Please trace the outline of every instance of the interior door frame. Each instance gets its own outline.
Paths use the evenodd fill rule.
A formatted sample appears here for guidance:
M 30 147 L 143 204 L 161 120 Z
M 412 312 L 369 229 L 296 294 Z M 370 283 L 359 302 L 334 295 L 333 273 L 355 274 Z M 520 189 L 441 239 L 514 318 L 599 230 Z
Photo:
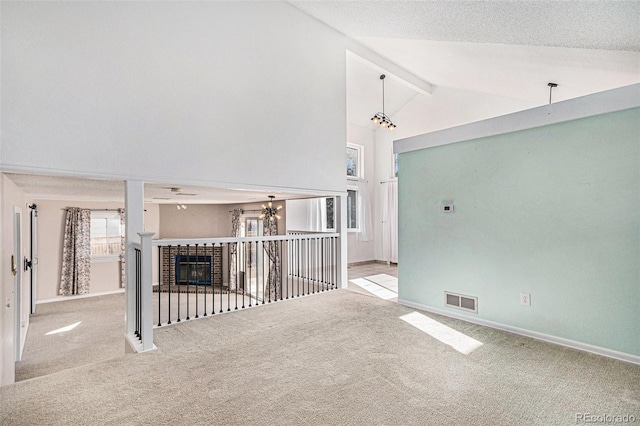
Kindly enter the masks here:
M 30 284 L 30 314 L 36 314 L 37 285 L 38 259 L 37 242 L 37 204 L 33 204 L 28 206 L 30 210 Z
M 14 358 L 16 362 L 21 360 L 23 346 L 22 345 L 22 300 L 23 268 L 22 263 L 23 259 L 22 234 L 22 209 L 18 207 L 14 206 L 13 225 L 13 239 L 14 265 L 11 266 L 15 268 L 14 283 Z

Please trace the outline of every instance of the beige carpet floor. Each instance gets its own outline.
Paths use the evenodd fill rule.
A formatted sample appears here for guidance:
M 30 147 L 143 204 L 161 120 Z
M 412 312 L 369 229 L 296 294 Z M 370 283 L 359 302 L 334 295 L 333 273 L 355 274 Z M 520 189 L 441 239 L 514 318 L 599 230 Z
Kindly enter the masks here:
M 465 356 L 398 318 L 414 310 L 387 301 L 344 289 L 166 327 L 155 330 L 156 351 L 107 359 L 0 388 L 0 425 L 78 424 L 89 425 L 204 425 L 213 424 L 236 425 L 254 424 L 269 425 L 462 425 L 536 425 L 575 424 L 576 413 L 633 415 L 640 420 L 640 366 L 626 363 L 431 314 L 426 315 L 483 343 L 481 347 Z

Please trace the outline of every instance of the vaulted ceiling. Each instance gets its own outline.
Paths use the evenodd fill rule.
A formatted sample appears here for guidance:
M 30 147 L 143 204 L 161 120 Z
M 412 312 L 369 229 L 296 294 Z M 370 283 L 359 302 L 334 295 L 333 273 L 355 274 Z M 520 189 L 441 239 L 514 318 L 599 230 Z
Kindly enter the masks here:
M 468 1 L 433 0 L 428 1 L 290 1 L 292 5 L 346 35 L 381 58 L 433 86 L 435 91 L 455 91 L 458 103 L 470 98 L 487 100 L 485 116 L 498 115 L 547 103 L 549 94 L 547 83 L 555 81 L 554 102 L 640 82 L 640 1 Z M 420 98 L 431 96 L 415 90 L 381 66 L 357 60 L 351 55 L 347 57 L 347 121 L 352 124 L 369 127 L 371 115 L 382 109 L 381 71 L 390 75 L 385 81 L 385 112 L 392 116 L 411 103 L 420 107 Z M 18 175 L 10 175 L 11 179 L 30 194 L 40 198 L 85 199 L 122 199 L 122 182 Z M 183 192 L 199 194 L 195 196 L 177 195 L 168 185 L 148 184 L 145 189 L 148 201 L 163 203 L 190 202 L 232 203 L 265 199 L 267 194 L 259 191 L 234 191 L 198 187 L 182 188 Z M 273 194 L 280 198 L 294 198 L 305 194 Z M 453 125 L 458 124 L 455 119 L 447 121 Z
M 291 1 L 294 6 L 343 33 L 398 66 L 438 88 L 464 90 L 504 99 L 505 104 L 511 103 L 515 109 L 538 106 L 549 102 L 549 81 L 559 84 L 552 94 L 555 102 L 640 82 L 640 1 L 458 1 L 436 0 L 432 1 Z M 350 123 L 365 126 L 381 104 L 379 70 L 368 68 L 348 57 L 348 119 Z M 426 96 L 393 87 L 394 80 L 387 80 L 386 94 L 387 112 L 394 114 L 414 96 Z M 496 114 L 505 114 L 505 108 L 496 108 Z

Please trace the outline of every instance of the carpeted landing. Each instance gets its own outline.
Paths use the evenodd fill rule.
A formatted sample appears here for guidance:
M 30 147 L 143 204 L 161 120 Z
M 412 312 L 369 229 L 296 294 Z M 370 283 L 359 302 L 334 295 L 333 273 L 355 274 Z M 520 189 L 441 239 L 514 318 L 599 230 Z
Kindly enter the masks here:
M 212 425 L 306 425 L 540 425 L 575 424 L 576 413 L 631 414 L 640 420 L 640 366 L 622 362 L 435 315 L 426 315 L 482 343 L 479 348 L 465 356 L 399 318 L 415 310 L 371 296 L 344 290 L 339 290 L 181 324 L 155 330 L 156 352 L 122 356 L 0 388 L 0 425 L 66 424 L 105 425 Z

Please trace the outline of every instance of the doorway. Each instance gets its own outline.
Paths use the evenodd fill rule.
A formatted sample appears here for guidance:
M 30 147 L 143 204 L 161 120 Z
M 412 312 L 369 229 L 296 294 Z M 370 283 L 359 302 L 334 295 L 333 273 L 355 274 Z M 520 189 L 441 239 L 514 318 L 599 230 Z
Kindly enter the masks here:
M 260 288 L 258 285 L 258 267 L 262 260 L 262 251 L 258 249 L 259 242 L 246 242 L 243 249 L 239 250 L 239 262 L 240 270 L 243 274 L 245 278 L 246 292 L 256 298 L 260 302 L 262 299 L 259 294 Z M 263 221 L 257 216 L 248 216 L 242 215 L 240 222 L 240 237 L 259 237 L 263 235 Z

